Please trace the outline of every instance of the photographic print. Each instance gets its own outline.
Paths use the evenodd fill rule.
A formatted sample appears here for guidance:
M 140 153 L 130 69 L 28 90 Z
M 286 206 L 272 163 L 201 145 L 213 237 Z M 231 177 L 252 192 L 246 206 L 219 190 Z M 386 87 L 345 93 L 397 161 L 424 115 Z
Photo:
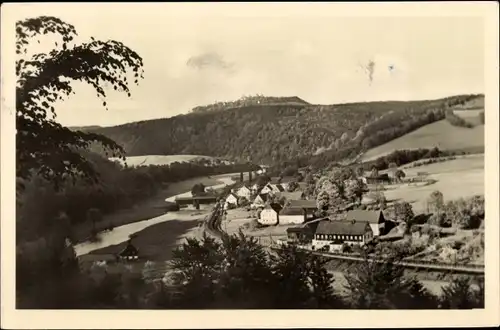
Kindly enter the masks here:
M 107 311 L 106 317 L 119 319 L 120 310 L 207 313 L 217 310 L 232 313 L 271 310 L 277 313 L 301 313 L 314 310 L 357 314 L 353 324 L 367 313 L 392 310 L 442 313 L 460 310 L 481 313 L 498 308 L 498 283 L 485 282 L 486 273 L 498 271 L 498 251 L 487 250 L 498 245 L 498 206 L 486 209 L 490 202 L 498 203 L 498 190 L 488 193 L 488 184 L 498 184 L 498 144 L 491 146 L 488 135 L 498 135 L 498 91 L 489 54 L 499 54 L 488 29 L 495 7 L 488 4 L 451 4 L 430 5 L 385 7 L 381 4 L 189 3 L 121 3 L 41 4 L 2 5 L 2 274 L 11 273 L 8 287 L 2 283 L 2 294 L 9 295 L 15 313 L 80 311 L 86 313 Z M 322 326 L 332 326 L 334 321 L 320 318 Z

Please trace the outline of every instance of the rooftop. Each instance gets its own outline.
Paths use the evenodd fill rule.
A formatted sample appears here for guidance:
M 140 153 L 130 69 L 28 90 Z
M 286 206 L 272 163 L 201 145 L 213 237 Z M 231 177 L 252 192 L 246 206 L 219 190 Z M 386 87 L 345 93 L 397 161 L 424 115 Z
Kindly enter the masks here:
M 329 234 L 352 235 L 363 235 L 366 230 L 371 230 L 367 221 L 354 221 L 340 220 L 334 221 L 326 220 L 318 223 L 316 234 Z
M 296 191 L 292 192 L 282 192 L 278 193 L 279 198 L 280 197 L 284 197 L 288 200 L 300 200 L 303 193 L 302 191 Z
M 296 181 L 295 177 L 289 176 L 285 177 L 284 177 L 279 180 L 279 177 L 275 177 L 271 178 L 271 179 L 270 183 L 273 184 L 284 183 L 288 183 L 294 181 Z
M 280 213 L 280 215 L 304 215 L 304 213 L 303 209 L 299 208 L 295 208 L 285 207 Z
M 349 221 L 355 220 L 358 221 L 366 221 L 373 224 L 377 224 L 383 215 L 382 211 L 378 210 L 351 210 L 347 212 L 346 216 L 346 220 Z
M 293 208 L 298 208 L 313 209 L 317 209 L 317 205 L 315 200 L 305 200 L 296 199 L 292 200 L 289 200 L 289 202 L 287 205 L 288 207 Z
M 269 203 L 271 204 L 267 204 L 264 208 L 265 209 L 271 209 L 277 212 L 278 213 L 282 210 L 282 206 L 280 204 L 276 203 Z

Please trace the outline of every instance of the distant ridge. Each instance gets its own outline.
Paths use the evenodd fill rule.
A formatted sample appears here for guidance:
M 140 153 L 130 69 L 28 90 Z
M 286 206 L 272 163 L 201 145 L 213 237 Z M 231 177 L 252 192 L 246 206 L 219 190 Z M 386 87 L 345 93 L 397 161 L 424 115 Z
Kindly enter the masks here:
M 349 159 L 356 159 L 361 153 L 397 138 L 428 124 L 444 119 L 446 110 L 469 103 L 484 96 L 468 94 L 433 100 L 372 102 L 328 105 L 319 105 L 311 104 L 295 96 L 289 97 L 266 97 L 258 96 L 243 98 L 234 102 L 218 103 L 206 106 L 206 110 L 200 110 L 168 118 L 141 121 L 111 127 L 83 128 L 88 131 L 105 135 L 124 147 L 127 156 L 164 155 L 203 155 L 234 160 L 250 160 L 255 163 L 271 165 L 276 163 L 291 162 L 295 164 L 313 161 L 321 164 Z M 94 151 L 101 152 L 98 147 Z

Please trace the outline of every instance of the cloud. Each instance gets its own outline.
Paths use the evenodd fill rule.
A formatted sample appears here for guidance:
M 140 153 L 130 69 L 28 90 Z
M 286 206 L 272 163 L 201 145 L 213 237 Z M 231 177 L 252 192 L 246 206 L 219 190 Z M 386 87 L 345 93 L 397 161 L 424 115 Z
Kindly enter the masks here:
M 199 70 L 211 69 L 215 69 L 227 71 L 232 71 L 234 68 L 234 64 L 227 61 L 219 54 L 215 52 L 207 52 L 202 54 L 190 57 L 187 62 L 186 65 L 191 68 Z

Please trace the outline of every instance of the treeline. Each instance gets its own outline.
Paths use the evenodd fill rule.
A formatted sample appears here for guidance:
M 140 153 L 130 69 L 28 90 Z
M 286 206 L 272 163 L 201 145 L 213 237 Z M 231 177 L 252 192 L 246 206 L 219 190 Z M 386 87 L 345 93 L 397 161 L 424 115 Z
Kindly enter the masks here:
M 18 301 L 17 308 L 56 309 L 60 308 L 69 309 L 306 309 L 461 309 L 484 308 L 484 279 L 464 277 L 457 279 L 447 286 L 439 296 L 432 294 L 416 278 L 406 275 L 404 268 L 396 263 L 407 254 L 394 246 L 374 255 L 385 262 L 377 263 L 366 260 L 353 266 L 345 275 L 347 282 L 346 291 L 343 295 L 335 284 L 336 279 L 329 271 L 329 259 L 299 250 L 293 246 L 283 247 L 272 253 L 259 244 L 255 237 L 247 237 L 241 235 L 224 236 L 221 243 L 207 236 L 200 240 L 191 239 L 175 250 L 170 264 L 171 270 L 162 281 L 152 284 L 145 283 L 141 273 L 134 273 L 122 265 L 121 270 L 109 273 L 106 266 L 93 266 L 87 271 L 80 271 L 75 260 L 61 242 L 43 249 L 32 248 L 19 251 L 17 267 Z M 36 272 L 44 268 L 45 263 L 51 263 L 50 271 Z M 49 260 L 65 260 L 59 263 Z M 389 253 L 384 258 L 382 253 Z M 143 272 L 149 270 L 147 265 Z
M 362 151 L 384 143 L 403 135 L 422 126 L 444 118 L 447 104 L 456 99 L 460 100 L 466 96 L 458 96 L 439 100 L 401 102 L 377 102 L 331 105 L 284 104 L 278 105 L 253 105 L 216 112 L 191 113 L 170 118 L 137 122 L 119 126 L 96 129 L 90 131 L 106 135 L 124 147 L 129 156 L 154 154 L 158 155 L 193 154 L 223 157 L 227 159 L 240 160 L 251 159 L 254 163 L 273 164 L 293 160 L 301 157 L 319 167 L 334 161 L 355 157 Z
M 99 183 L 92 183 L 79 179 L 74 182 L 67 182 L 61 189 L 56 190 L 51 183 L 36 175 L 24 183 L 25 189 L 19 194 L 17 213 L 18 226 L 17 231 L 19 240 L 26 240 L 35 239 L 52 230 L 52 226 L 62 213 L 66 216 L 70 227 L 89 220 L 87 213 L 90 209 L 97 209 L 101 215 L 109 214 L 121 209 L 129 208 L 141 201 L 147 199 L 156 194 L 171 183 L 197 177 L 252 170 L 258 167 L 245 164 L 236 164 L 202 165 L 204 161 L 189 163 L 180 163 L 174 162 L 169 165 L 155 166 L 144 166 L 128 168 L 107 160 L 96 154 L 86 153 L 86 157 L 91 160 L 100 177 Z
M 378 158 L 374 161 L 366 162 L 361 165 L 364 170 L 369 171 L 374 167 L 378 170 L 384 170 L 388 169 L 390 164 L 396 164 L 397 166 L 401 166 L 418 160 L 425 159 L 448 156 L 452 156 L 456 153 L 452 151 L 442 150 L 436 147 L 431 149 L 422 149 L 424 148 L 405 150 L 396 150 L 389 154 Z
M 192 109 L 193 114 L 194 113 L 217 111 L 220 111 L 229 109 L 234 108 L 251 106 L 262 105 L 276 104 L 308 105 L 309 103 L 297 97 L 273 97 L 265 96 L 259 94 L 252 96 L 244 96 L 239 99 L 235 101 L 217 102 L 209 105 L 199 106 Z

